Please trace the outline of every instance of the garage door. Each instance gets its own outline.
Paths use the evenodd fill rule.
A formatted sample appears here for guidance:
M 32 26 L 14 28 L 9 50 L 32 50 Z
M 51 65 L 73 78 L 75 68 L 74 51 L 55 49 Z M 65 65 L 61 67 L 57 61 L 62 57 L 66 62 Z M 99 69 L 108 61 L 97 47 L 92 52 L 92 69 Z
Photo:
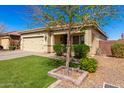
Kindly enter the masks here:
M 44 37 L 42 36 L 38 36 L 40 37 L 24 37 L 23 40 L 22 49 L 25 51 L 38 52 L 43 52 L 41 53 L 46 52 L 47 52 L 47 48 Z

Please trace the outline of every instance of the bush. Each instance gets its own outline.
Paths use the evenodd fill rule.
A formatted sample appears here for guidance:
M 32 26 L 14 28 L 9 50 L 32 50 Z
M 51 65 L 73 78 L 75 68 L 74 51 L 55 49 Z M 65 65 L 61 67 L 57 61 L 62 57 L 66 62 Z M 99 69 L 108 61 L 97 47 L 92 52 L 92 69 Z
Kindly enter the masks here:
M 15 46 L 11 46 L 10 45 L 9 50 L 15 50 L 17 48 Z
M 89 46 L 88 46 L 84 44 L 77 44 L 73 46 L 73 50 L 74 50 L 75 57 L 80 59 L 81 58 L 86 58 L 88 53 L 90 50 Z
M 93 58 L 83 58 L 85 59 L 81 59 L 80 64 L 80 69 L 83 70 L 87 71 L 91 73 L 96 71 L 97 67 L 97 61 Z
M 69 67 L 78 68 L 79 66 L 80 65 L 76 63 L 72 63 L 72 61 L 69 65 Z
M 113 44 L 111 47 L 112 55 L 119 58 L 124 58 L 124 44 Z
M 64 52 L 65 46 L 61 44 L 56 44 L 53 46 L 55 53 L 56 51 L 56 55 L 61 56 Z
M 63 45 L 63 53 L 66 53 L 67 52 L 67 48 L 66 45 L 63 44 L 62 47 Z

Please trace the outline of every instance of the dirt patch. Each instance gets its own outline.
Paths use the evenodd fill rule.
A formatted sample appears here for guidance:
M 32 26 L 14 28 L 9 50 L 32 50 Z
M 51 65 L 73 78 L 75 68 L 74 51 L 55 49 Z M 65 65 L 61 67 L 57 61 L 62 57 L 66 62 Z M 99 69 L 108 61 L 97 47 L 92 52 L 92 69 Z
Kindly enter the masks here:
M 81 75 L 82 73 L 76 70 L 69 70 L 68 76 L 66 72 L 68 71 L 66 70 L 68 69 L 63 68 L 59 70 L 55 73 L 60 74 L 71 77 L 73 79 L 78 79 Z
M 69 69 L 69 74 L 66 73 L 67 69 L 65 66 L 61 66 L 61 67 L 54 69 L 48 72 L 48 75 L 52 77 L 56 78 L 60 80 L 67 81 L 69 81 L 76 85 L 76 86 L 81 84 L 84 79 L 85 79 L 88 74 L 88 72 L 81 70 L 73 68 L 69 68 L 68 71 Z

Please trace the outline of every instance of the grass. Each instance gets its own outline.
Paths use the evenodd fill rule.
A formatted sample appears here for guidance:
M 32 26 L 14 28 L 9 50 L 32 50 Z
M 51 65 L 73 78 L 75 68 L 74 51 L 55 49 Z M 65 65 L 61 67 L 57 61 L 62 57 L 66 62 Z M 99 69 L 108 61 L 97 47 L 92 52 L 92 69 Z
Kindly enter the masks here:
M 51 84 L 56 81 L 56 79 L 48 76 L 48 71 L 49 71 L 60 66 L 64 64 L 64 62 L 60 61 L 47 58 L 38 56 L 28 56 L 26 57 L 18 58 L 9 60 L 1 61 L 0 62 L 0 87 L 3 88 L 1 87 L 7 88 L 11 87 L 12 88 L 45 88 L 49 86 Z

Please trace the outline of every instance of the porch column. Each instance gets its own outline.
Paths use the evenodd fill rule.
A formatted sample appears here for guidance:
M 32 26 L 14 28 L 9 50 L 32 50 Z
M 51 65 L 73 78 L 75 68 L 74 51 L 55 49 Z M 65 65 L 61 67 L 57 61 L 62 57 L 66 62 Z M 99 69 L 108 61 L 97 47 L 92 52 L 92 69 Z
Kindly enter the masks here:
M 89 29 L 85 31 L 84 39 L 84 43 L 90 47 L 90 51 L 92 48 L 92 33 L 91 29 Z M 89 54 L 90 56 L 91 54 L 91 50 Z
M 71 45 L 73 45 L 73 35 L 71 35 Z
M 20 48 L 22 51 L 23 49 L 23 37 L 21 36 Z
M 84 40 L 86 41 L 84 41 L 86 45 L 91 46 L 92 44 L 92 34 L 90 29 L 89 29 L 85 31 Z
M 53 46 L 55 43 L 54 33 L 53 35 L 52 33 L 51 38 L 51 52 L 54 52 Z

